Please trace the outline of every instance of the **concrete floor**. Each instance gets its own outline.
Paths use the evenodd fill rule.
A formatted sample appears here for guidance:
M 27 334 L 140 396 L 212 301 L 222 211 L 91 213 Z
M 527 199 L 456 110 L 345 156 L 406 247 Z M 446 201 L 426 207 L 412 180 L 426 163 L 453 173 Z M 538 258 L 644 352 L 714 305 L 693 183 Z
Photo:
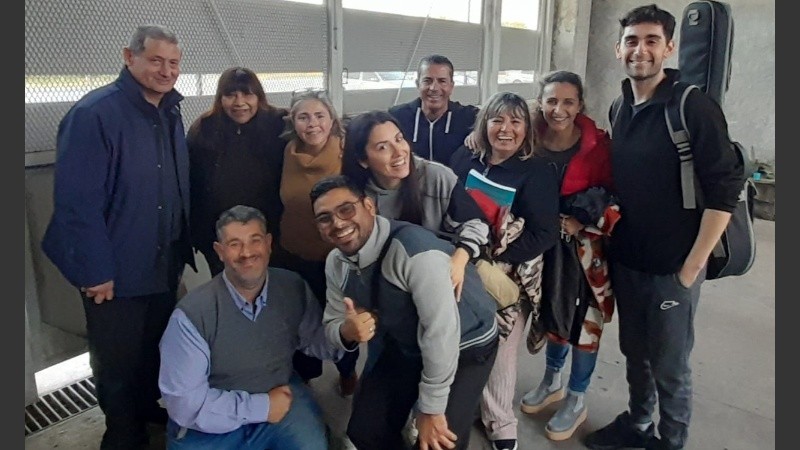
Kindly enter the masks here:
M 696 320 L 696 342 L 692 357 L 694 388 L 694 410 L 687 449 L 718 450 L 775 449 L 775 222 L 756 220 L 757 258 L 751 271 L 746 276 L 705 282 Z M 594 377 L 587 394 L 589 417 L 570 440 L 552 443 L 545 436 L 543 427 L 556 406 L 534 416 L 528 416 L 516 409 L 518 419 L 519 450 L 546 449 L 570 450 L 584 448 L 579 439 L 592 431 L 605 425 L 627 406 L 627 392 L 623 357 L 618 349 L 617 319 L 607 326 Z M 97 407 L 26 438 L 25 449 L 38 450 L 58 448 L 64 450 L 97 448 L 103 429 L 103 416 Z M 349 401 L 338 396 L 335 390 L 336 368 L 327 363 L 322 377 L 311 382 L 335 436 L 342 436 L 350 409 Z M 537 385 L 544 370 L 544 354 L 530 356 L 523 345 L 519 350 L 518 377 L 515 400 L 517 404 L 523 394 Z M 469 450 L 487 450 L 491 448 L 482 431 L 476 425 L 472 432 Z M 164 448 L 163 439 L 158 438 L 151 449 Z M 188 279 L 186 283 L 202 282 L 201 275 Z

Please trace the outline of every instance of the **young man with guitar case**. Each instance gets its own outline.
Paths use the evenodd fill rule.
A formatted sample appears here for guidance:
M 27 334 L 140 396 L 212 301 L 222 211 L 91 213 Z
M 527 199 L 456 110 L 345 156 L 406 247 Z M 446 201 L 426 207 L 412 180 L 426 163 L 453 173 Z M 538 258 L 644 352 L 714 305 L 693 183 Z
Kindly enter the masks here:
M 612 123 L 612 170 L 622 215 L 611 238 L 610 269 L 618 307 L 620 348 L 626 359 L 630 398 L 627 409 L 610 424 L 588 435 L 584 443 L 591 449 L 645 448 L 650 449 L 682 449 L 686 446 L 692 406 L 691 372 L 688 359 L 694 343 L 693 322 L 709 256 L 726 227 L 735 208 L 744 179 L 742 166 L 730 144 L 725 116 L 716 100 L 693 88 L 685 98 L 686 128 L 690 134 L 694 169 L 698 180 L 704 208 L 684 208 L 681 178 L 681 165 L 665 119 L 665 111 L 681 74 L 678 70 L 663 68 L 664 63 L 677 49 L 673 40 L 675 17 L 653 4 L 634 8 L 620 20 L 621 28 L 615 54 L 628 78 L 622 82 L 622 94 L 617 114 L 608 114 Z M 659 408 L 658 438 L 652 418 L 657 403 Z

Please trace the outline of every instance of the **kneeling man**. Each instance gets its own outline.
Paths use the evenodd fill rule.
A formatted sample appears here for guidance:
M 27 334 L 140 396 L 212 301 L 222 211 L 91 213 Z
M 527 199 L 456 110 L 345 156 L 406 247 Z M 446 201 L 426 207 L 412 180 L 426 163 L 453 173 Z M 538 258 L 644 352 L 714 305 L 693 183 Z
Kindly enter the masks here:
M 224 264 L 224 270 L 208 282 L 192 290 L 178 303 L 160 343 L 161 361 L 159 385 L 169 416 L 167 435 L 169 449 L 245 449 L 327 450 L 326 432 L 320 409 L 309 390 L 292 368 L 292 356 L 297 349 L 321 359 L 339 359 L 343 353 L 327 341 L 322 324 L 322 311 L 310 288 L 298 274 L 278 268 L 268 268 L 272 236 L 267 233 L 266 221 L 259 209 L 238 205 L 222 213 L 216 225 L 217 237 L 214 248 Z

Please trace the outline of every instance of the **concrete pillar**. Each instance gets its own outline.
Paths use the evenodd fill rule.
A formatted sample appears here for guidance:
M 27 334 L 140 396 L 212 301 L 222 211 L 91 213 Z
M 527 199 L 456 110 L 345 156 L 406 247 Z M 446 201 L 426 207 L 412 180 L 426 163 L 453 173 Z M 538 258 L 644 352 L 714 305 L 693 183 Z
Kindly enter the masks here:
M 592 0 L 562 0 L 555 3 L 555 21 L 553 33 L 553 43 L 550 70 L 569 70 L 585 77 L 588 49 Z

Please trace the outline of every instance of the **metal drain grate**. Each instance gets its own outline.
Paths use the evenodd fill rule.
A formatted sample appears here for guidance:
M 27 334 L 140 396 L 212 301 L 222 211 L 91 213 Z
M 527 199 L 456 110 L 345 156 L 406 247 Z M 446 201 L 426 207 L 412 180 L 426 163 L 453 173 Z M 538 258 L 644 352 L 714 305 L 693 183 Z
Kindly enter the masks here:
M 29 436 L 97 405 L 95 386 L 93 377 L 88 377 L 63 388 L 41 396 L 38 401 L 25 407 L 25 436 Z

